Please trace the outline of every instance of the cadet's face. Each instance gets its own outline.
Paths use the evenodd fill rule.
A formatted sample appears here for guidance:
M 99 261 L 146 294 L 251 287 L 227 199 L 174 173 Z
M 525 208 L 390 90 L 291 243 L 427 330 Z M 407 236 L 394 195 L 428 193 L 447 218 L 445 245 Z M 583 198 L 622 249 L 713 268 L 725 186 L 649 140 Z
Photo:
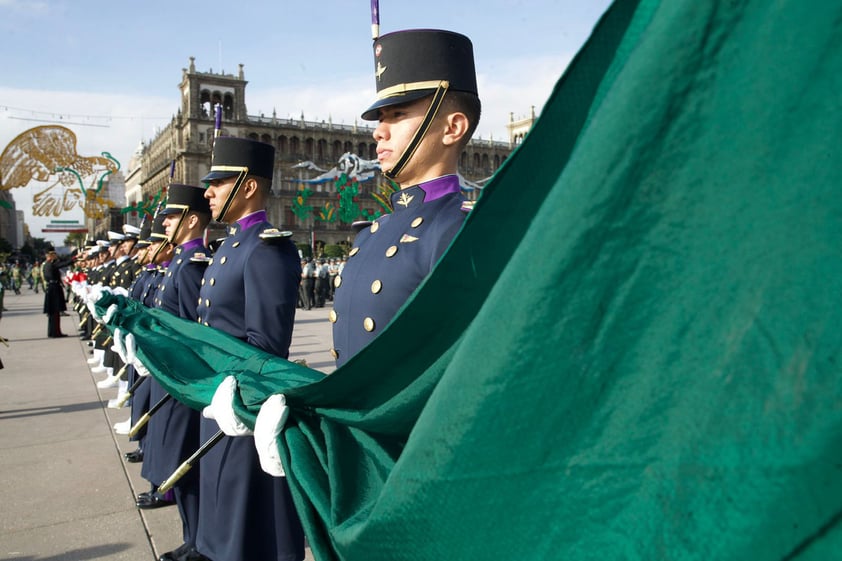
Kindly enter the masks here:
M 173 253 L 174 245 L 167 243 L 165 243 L 164 246 L 157 255 L 155 260 L 155 264 L 159 264 L 171 260 Z
M 377 142 L 377 157 L 383 170 L 389 170 L 393 168 L 410 142 L 422 122 L 430 104 L 430 97 L 403 104 L 384 108 L 379 111 L 379 122 L 372 136 Z M 401 185 L 410 186 L 439 176 L 437 165 L 440 155 L 433 149 L 437 145 L 433 140 L 435 126 L 429 130 L 409 161 L 399 173 L 396 179 Z
M 171 240 L 179 221 L 180 215 L 176 214 L 169 214 L 165 216 L 163 221 L 163 225 L 165 229 L 165 233 Z
M 224 205 L 236 182 L 237 176 L 225 179 L 214 180 L 209 183 L 204 195 L 206 199 L 208 199 L 212 216 L 216 220 L 220 219 L 219 213 L 222 211 Z M 232 216 L 236 201 L 233 201 L 225 218 Z

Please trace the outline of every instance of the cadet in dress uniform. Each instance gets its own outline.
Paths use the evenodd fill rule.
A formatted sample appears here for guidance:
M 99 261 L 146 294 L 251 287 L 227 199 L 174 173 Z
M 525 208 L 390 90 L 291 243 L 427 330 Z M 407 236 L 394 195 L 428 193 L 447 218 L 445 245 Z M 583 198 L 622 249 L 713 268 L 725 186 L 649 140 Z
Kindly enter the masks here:
M 173 183 L 168 190 L 167 204 L 161 212 L 169 241 L 177 245 L 155 297 L 156 307 L 183 318 L 195 320 L 200 283 L 206 266 L 206 261 L 193 259 L 197 254 L 206 258 L 208 254 L 203 242 L 204 231 L 210 219 L 210 210 L 202 188 Z M 142 476 L 154 484 L 160 484 L 180 466 L 199 446 L 199 412 L 171 398 L 149 421 Z M 183 477 L 173 489 L 183 524 L 184 544 L 175 550 L 161 555 L 161 560 L 202 559 L 195 551 L 195 542 L 198 525 L 199 498 L 198 467 Z M 167 395 L 162 386 L 154 380 L 150 380 L 150 402 L 154 404 Z M 155 507 L 153 494 L 152 505 L 139 500 L 138 506 L 142 508 Z
M 120 287 L 129 290 L 132 286 L 136 277 L 140 270 L 137 264 L 136 256 L 137 252 L 137 244 L 140 234 L 140 228 L 125 223 L 122 228 L 123 232 L 123 238 L 119 243 L 117 266 L 112 276 L 112 288 Z
M 334 356 L 338 367 L 364 347 L 382 331 L 411 294 L 430 272 L 462 225 L 469 207 L 461 193 L 457 173 L 459 157 L 478 124 L 480 112 L 471 41 L 463 35 L 441 30 L 409 30 L 382 35 L 374 44 L 377 101 L 362 114 L 362 119 L 379 121 L 373 135 L 377 143 L 377 155 L 383 172 L 402 187 L 391 198 L 393 213 L 382 216 L 358 233 L 341 274 L 335 278 L 334 307 L 329 316 L 333 324 Z
M 205 272 L 198 307 L 198 321 L 227 333 L 275 355 L 286 358 L 290 347 L 301 270 L 297 249 L 288 237 L 279 232 L 267 221 L 265 206 L 274 170 L 274 148 L 270 145 L 248 139 L 220 137 L 215 141 L 211 171 L 202 181 L 210 183 L 206 193 L 215 220 L 229 224 L 228 235 L 218 248 Z M 235 438 L 226 437 L 201 460 L 200 521 L 197 545 L 199 552 L 216 561 L 296 561 L 304 558 L 304 536 L 285 478 L 272 478 L 261 470 L 252 436 Z M 216 421 L 202 418 L 202 443 L 219 431 Z

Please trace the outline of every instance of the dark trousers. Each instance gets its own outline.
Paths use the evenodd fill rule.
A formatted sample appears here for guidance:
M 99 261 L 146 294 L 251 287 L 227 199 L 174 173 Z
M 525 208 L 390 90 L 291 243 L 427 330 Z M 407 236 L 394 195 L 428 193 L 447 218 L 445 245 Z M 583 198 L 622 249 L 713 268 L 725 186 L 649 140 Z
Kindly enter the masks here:
M 56 311 L 57 312 L 48 313 L 48 337 L 55 337 L 61 335 L 60 312 Z
M 181 518 L 183 527 L 183 539 L 186 544 L 195 547 L 198 528 L 199 510 L 199 482 L 198 473 L 192 473 L 187 475 L 173 488 L 174 496 Z
M 302 281 L 304 294 L 303 295 L 305 300 L 304 303 L 306 309 L 310 309 L 316 305 L 315 299 L 314 288 L 314 278 L 307 278 Z

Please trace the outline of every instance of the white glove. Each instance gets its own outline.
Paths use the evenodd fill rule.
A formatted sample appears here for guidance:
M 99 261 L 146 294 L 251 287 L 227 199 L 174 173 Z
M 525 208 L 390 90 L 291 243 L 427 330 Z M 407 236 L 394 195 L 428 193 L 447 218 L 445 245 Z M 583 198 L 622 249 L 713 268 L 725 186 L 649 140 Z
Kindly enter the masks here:
M 118 306 L 115 304 L 111 304 L 106 310 L 101 319 L 103 323 L 107 324 L 118 310 Z
M 124 344 L 122 340 L 122 332 L 119 328 L 115 328 L 113 334 L 113 344 L 111 348 L 120 358 L 122 362 L 128 364 L 125 351 Z
M 129 297 L 129 293 L 128 290 L 122 287 L 117 287 L 112 290 L 113 294 L 125 297 Z
M 133 365 L 138 376 L 143 377 L 149 376 L 150 372 L 143 364 L 136 354 L 136 342 L 133 334 L 130 333 L 125 336 L 124 344 L 125 358 L 124 362 Z
M 285 472 L 280 457 L 277 440 L 284 427 L 289 411 L 283 394 L 274 394 L 267 399 L 260 408 L 255 424 L 254 435 L 255 444 L 263 471 L 275 477 L 285 477 Z
M 111 292 L 110 288 L 99 285 L 94 285 L 89 293 L 87 297 L 86 304 L 91 314 L 97 321 L 101 321 L 101 317 L 97 314 L 95 305 L 104 293 Z
M 228 436 L 241 436 L 253 434 L 251 430 L 238 418 L 233 407 L 233 401 L 236 395 L 237 389 L 237 382 L 235 377 L 228 375 L 218 386 L 213 396 L 211 404 L 203 409 L 203 417 L 215 420 L 223 432 Z

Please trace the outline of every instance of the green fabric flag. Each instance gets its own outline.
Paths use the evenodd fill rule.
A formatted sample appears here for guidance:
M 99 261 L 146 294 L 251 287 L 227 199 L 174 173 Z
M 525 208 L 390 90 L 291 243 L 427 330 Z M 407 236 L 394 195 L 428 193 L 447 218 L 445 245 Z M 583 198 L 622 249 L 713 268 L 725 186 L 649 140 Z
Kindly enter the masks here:
M 136 333 L 142 358 L 167 389 L 197 408 L 207 403 L 222 376 L 235 374 L 240 382 L 243 414 L 253 417 L 268 394 L 284 392 L 293 413 L 279 441 L 293 495 L 315 555 L 319 560 L 548 559 L 585 560 L 830 560 L 842 556 L 842 258 L 842 142 L 842 3 L 779 1 L 620 0 L 613 4 L 555 88 L 534 128 L 488 186 L 462 231 L 433 273 L 379 338 L 329 377 L 258 351 L 209 329 L 107 297 L 122 307 L 110 322 Z

